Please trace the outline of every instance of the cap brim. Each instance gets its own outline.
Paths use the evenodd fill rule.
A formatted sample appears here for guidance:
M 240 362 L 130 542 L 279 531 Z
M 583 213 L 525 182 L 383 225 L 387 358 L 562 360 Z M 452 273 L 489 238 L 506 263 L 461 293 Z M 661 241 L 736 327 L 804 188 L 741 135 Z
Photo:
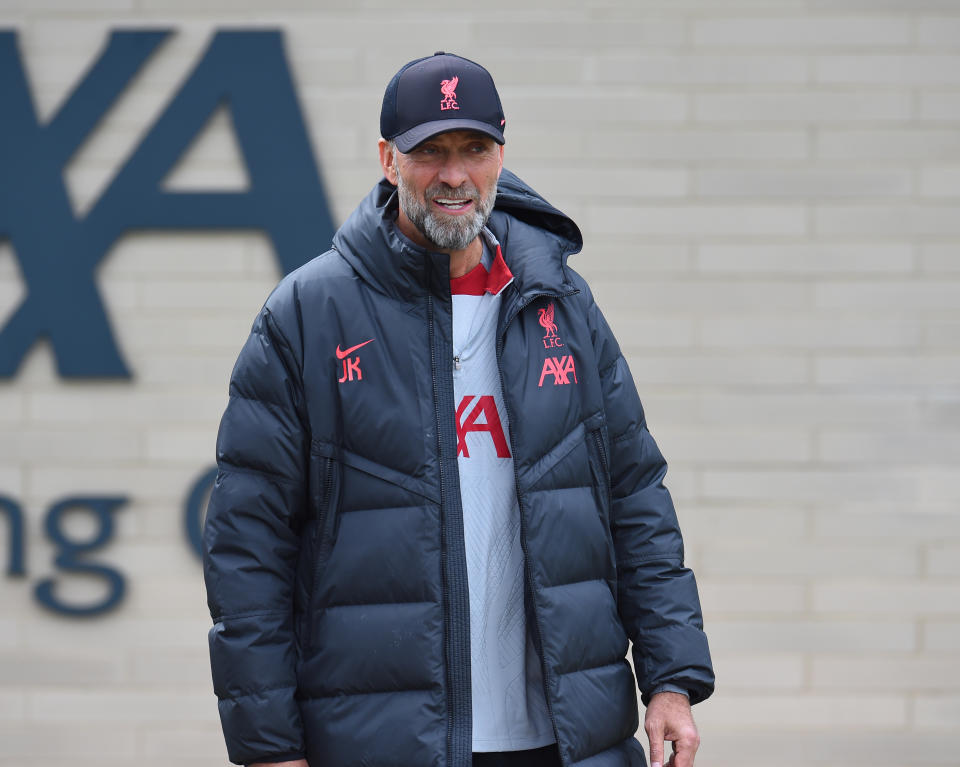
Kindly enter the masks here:
M 434 136 L 444 133 L 459 130 L 475 130 L 493 138 L 499 144 L 505 144 L 503 133 L 487 123 L 479 121 L 466 119 L 445 119 L 429 122 L 418 125 L 405 132 L 398 135 L 393 138 L 394 143 L 401 152 L 408 152 L 420 143 Z

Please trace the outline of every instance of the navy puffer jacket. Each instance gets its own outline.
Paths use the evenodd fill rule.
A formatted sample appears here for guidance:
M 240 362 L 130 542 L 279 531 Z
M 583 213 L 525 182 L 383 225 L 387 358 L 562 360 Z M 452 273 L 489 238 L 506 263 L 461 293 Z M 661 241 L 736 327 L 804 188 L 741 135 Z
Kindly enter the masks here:
M 238 763 L 306 757 L 312 767 L 469 767 L 471 748 L 469 608 L 457 461 L 448 258 L 415 246 L 395 229 L 396 189 L 382 180 L 337 233 L 333 248 L 284 278 L 267 300 L 235 365 L 217 443 L 219 473 L 207 508 L 205 574 L 213 626 L 209 635 L 214 683 L 230 758 Z M 633 736 L 638 726 L 636 684 L 645 697 L 662 682 L 680 685 L 696 703 L 712 692 L 713 677 L 693 574 L 683 564 L 683 545 L 670 497 L 662 482 L 667 467 L 649 432 L 627 364 L 584 281 L 564 264 L 582 245 L 578 227 L 506 170 L 489 224 L 516 279 L 503 293 L 497 347 L 521 512 L 528 624 L 540 655 L 549 710 L 564 766 L 623 767 L 644 765 L 643 750 Z M 537 312 L 553 304 L 556 343 L 547 338 Z M 636 682 L 625 656 L 632 639 Z

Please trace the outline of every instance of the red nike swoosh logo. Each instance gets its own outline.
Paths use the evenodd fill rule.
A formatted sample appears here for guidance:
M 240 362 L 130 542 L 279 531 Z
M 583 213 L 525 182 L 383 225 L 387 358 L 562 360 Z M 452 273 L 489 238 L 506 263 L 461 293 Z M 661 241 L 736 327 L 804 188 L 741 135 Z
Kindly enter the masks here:
M 371 339 L 369 340 L 349 348 L 347 350 L 341 351 L 339 344 L 336 349 L 336 354 L 337 358 L 342 360 L 353 352 L 362 347 L 374 341 L 376 339 Z

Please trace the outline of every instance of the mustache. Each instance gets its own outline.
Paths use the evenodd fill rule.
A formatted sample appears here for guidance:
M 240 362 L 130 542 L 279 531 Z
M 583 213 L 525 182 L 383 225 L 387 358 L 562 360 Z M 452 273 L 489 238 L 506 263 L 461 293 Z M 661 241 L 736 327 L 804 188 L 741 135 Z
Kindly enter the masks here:
M 475 186 L 469 183 L 465 183 L 456 188 L 453 188 L 445 184 L 438 184 L 428 188 L 426 191 L 426 197 L 431 198 L 442 197 L 454 199 L 468 199 L 476 201 L 479 199 L 479 191 Z

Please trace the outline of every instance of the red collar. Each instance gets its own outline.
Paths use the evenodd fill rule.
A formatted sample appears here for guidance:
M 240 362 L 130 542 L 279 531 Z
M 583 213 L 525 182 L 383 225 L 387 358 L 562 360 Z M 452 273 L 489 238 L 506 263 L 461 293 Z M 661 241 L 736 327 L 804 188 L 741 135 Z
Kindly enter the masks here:
M 489 272 L 482 262 L 478 264 L 466 274 L 450 280 L 451 294 L 481 296 L 487 292 L 497 296 L 514 278 L 503 258 L 501 248 L 497 245 L 494 259 Z

